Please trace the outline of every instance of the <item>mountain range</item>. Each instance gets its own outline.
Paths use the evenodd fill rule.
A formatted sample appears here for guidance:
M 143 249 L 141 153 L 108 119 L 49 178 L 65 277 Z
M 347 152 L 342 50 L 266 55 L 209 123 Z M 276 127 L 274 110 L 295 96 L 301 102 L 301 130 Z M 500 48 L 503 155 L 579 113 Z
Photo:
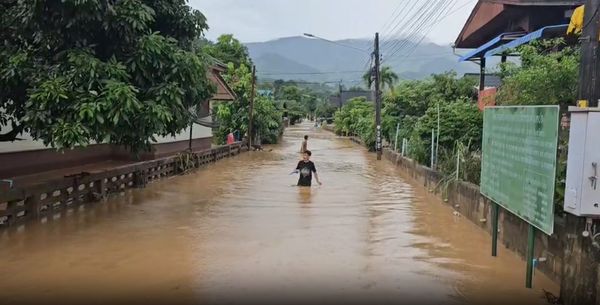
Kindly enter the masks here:
M 278 79 L 314 82 L 339 82 L 341 79 L 346 86 L 362 85 L 361 76 L 368 70 L 370 63 L 370 54 L 372 50 L 372 40 L 362 39 L 350 39 L 335 41 L 329 41 L 315 38 L 299 37 L 288 37 L 264 42 L 252 43 L 246 43 L 250 55 L 257 68 L 258 78 L 262 80 L 274 80 Z M 381 42 L 382 66 L 390 66 L 395 73 L 402 79 L 422 79 L 432 74 L 453 70 L 459 74 L 479 72 L 477 65 L 468 62 L 458 63 L 458 56 L 454 54 L 451 46 L 444 46 L 429 42 L 421 42 L 417 40 L 395 39 Z

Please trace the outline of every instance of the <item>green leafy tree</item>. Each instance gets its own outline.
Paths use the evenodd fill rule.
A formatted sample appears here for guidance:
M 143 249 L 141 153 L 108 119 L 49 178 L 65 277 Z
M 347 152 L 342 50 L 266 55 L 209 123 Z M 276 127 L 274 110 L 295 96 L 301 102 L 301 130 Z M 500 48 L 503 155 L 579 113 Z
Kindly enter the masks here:
M 277 107 L 272 98 L 262 97 L 263 96 L 257 98 L 254 109 L 255 113 L 254 117 L 255 121 L 254 128 L 262 143 L 269 144 L 273 144 L 277 143 L 279 138 L 283 131 L 282 116 L 282 111 Z
M 374 108 L 373 103 L 369 102 L 363 97 L 348 100 L 348 103 L 335 113 L 334 119 L 335 129 L 336 133 L 347 135 L 358 135 L 369 149 L 375 149 L 375 131 Z
M 314 105 L 312 104 L 312 100 L 310 101 L 311 105 L 307 104 L 309 96 L 305 96 L 304 90 L 296 85 L 285 85 L 279 89 L 278 99 L 284 102 L 287 114 L 290 119 L 290 124 L 294 124 L 302 118 L 307 116 L 311 108 L 316 109 L 316 100 Z
M 428 79 L 402 82 L 393 91 L 383 97 L 383 120 L 382 129 L 384 137 L 390 141 L 394 140 L 397 123 L 400 123 L 401 130 L 399 138 L 408 137 L 411 133 L 414 126 L 414 121 L 424 115 L 431 105 L 473 98 L 473 92 L 475 84 L 474 80 L 466 78 L 457 78 L 455 72 L 446 72 L 446 73 L 434 75 Z
M 0 125 L 12 127 L 12 131 L 0 136 L 0 141 L 13 141 L 20 132 L 26 132 L 48 145 L 59 148 L 69 148 L 94 142 L 122 145 L 137 151 L 148 148 L 155 135 L 175 135 L 190 124 L 191 118 L 189 109 L 210 97 L 214 89 L 206 77 L 207 65 L 200 52 L 193 47 L 193 43 L 207 27 L 204 16 L 187 5 L 185 0 L 139 0 L 117 1 L 100 0 L 28 1 L 7 0 L 0 4 L 0 74 Z
M 243 134 L 248 132 L 249 114 L 249 108 L 252 89 L 252 74 L 248 66 L 243 64 L 236 68 L 233 63 L 229 63 L 227 73 L 223 76 L 236 94 L 237 100 L 233 102 L 217 104 L 215 108 L 215 116 L 219 126 L 214 132 L 216 141 L 220 144 L 224 143 L 227 134 L 231 132 L 238 131 Z M 272 98 L 263 96 L 256 96 L 254 102 L 254 126 L 252 135 L 254 140 L 259 140 L 264 143 L 276 143 L 282 131 L 282 111 L 276 105 Z
M 315 113 L 318 118 L 332 118 L 334 114 L 337 109 L 338 108 L 330 104 L 328 100 L 319 100 L 316 107 Z
M 284 106 L 285 106 L 285 110 L 290 120 L 290 124 L 293 125 L 297 122 L 301 120 L 306 114 L 305 108 L 298 102 L 295 100 L 283 100 Z
M 531 44 L 522 46 L 518 49 L 522 58 L 520 66 L 509 62 L 502 67 L 504 85 L 498 91 L 497 102 L 504 105 L 540 105 L 544 104 L 561 105 L 563 109 L 575 102 L 577 90 L 580 54 L 578 48 L 568 47 L 562 39 L 557 40 L 541 41 Z
M 464 99 L 460 99 L 452 102 L 439 103 L 440 123 L 440 132 L 439 145 L 441 149 L 452 150 L 457 142 L 462 143 L 472 143 L 470 149 L 476 150 L 480 148 L 482 134 L 483 120 L 483 116 L 476 104 Z M 417 160 L 426 164 L 430 161 L 430 153 L 421 154 L 428 151 L 431 146 L 431 133 L 433 129 L 437 133 L 438 111 L 438 104 L 435 104 L 427 109 L 426 113 L 417 120 L 414 128 L 411 134 L 411 142 L 425 144 L 425 146 L 418 149 L 420 153 L 412 156 Z
M 241 65 L 245 65 L 249 68 L 253 65 L 246 46 L 244 45 L 230 34 L 228 34 L 219 36 L 216 43 L 210 43 L 204 47 L 204 51 L 211 56 L 220 60 L 226 64 L 233 63 L 235 68 L 239 68 Z
M 214 109 L 215 118 L 220 127 L 213 131 L 215 141 L 219 144 L 224 143 L 227 134 L 231 132 L 238 131 L 242 134 L 247 133 L 249 120 L 249 103 L 251 96 L 251 89 L 252 75 L 250 69 L 245 65 L 240 65 L 237 69 L 233 63 L 229 63 L 227 71 L 223 76 L 225 80 L 236 94 L 237 100 L 232 102 L 224 103 L 218 103 Z

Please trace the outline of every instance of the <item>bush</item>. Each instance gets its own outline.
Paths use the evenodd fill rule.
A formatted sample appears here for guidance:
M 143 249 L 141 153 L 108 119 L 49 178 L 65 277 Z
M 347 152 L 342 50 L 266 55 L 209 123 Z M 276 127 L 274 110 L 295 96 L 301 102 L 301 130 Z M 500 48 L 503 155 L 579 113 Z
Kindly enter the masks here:
M 578 49 L 566 46 L 564 39 L 541 41 L 519 47 L 518 49 L 522 57 L 522 65 L 518 66 L 512 63 L 502 65 L 503 85 L 497 94 L 497 103 L 503 105 L 561 105 L 563 109 L 572 104 L 576 99 L 580 57 Z
M 476 105 L 465 100 L 457 100 L 452 102 L 439 104 L 440 122 L 440 126 L 439 145 L 440 149 L 451 150 L 454 148 L 456 142 L 467 143 L 471 143 L 468 148 L 475 150 L 480 148 L 482 134 L 483 120 L 483 116 Z M 425 164 L 429 164 L 431 157 L 430 151 L 431 143 L 431 130 L 437 131 L 438 103 L 428 108 L 425 114 L 415 123 L 411 136 L 412 145 L 426 145 L 426 147 L 417 148 L 413 146 L 414 152 L 418 152 L 414 159 Z M 420 139 L 423 141 L 416 141 Z
M 372 102 L 367 102 L 365 98 L 361 97 L 362 98 L 356 98 L 351 100 L 334 114 L 335 131 L 336 133 L 346 135 L 355 135 L 360 137 L 369 149 L 375 149 L 375 129 L 374 106 Z

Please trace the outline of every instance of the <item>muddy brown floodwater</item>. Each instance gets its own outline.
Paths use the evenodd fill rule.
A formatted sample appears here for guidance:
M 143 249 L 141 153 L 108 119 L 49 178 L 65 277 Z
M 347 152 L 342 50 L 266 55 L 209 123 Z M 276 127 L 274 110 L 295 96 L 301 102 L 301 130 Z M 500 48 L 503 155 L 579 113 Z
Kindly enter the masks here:
M 539 272 L 535 275 L 534 289 L 524 289 L 525 264 L 514 254 L 502 248 L 497 259 L 490 257 L 490 236 L 464 218 L 453 215 L 453 210 L 408 181 L 388 161 L 376 161 L 375 156 L 347 140 L 337 138 L 328 132 L 314 130 L 310 124 L 288 128 L 280 145 L 269 147 L 273 151 L 252 152 L 218 163 L 191 175 L 166 179 L 140 190 L 132 190 L 107 201 L 44 223 L 31 223 L 19 228 L 0 232 L 0 304 L 53 303 L 77 303 L 94 304 L 125 303 L 135 300 L 137 304 L 162 303 L 234 303 L 244 300 L 291 300 L 315 301 L 364 300 L 373 304 L 389 301 L 398 304 L 512 304 L 516 303 L 545 304 L 542 289 L 558 294 L 558 286 Z M 308 143 L 324 186 L 302 189 L 294 186 L 298 176 L 289 175 L 299 158 L 298 152 L 303 134 L 311 136 Z

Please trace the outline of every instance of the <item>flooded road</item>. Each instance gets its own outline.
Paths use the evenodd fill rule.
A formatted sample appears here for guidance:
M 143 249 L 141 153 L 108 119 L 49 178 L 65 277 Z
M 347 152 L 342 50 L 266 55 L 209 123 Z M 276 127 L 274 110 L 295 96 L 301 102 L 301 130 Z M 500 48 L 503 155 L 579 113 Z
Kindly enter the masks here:
M 133 190 L 102 203 L 46 223 L 29 224 L 21 229 L 0 232 L 0 304 L 51 303 L 78 303 L 93 304 L 126 303 L 135 299 L 136 304 L 165 303 L 235 303 L 241 300 L 278 300 L 282 298 L 313 302 L 352 300 L 357 302 L 408 304 L 545 304 L 542 289 L 558 293 L 557 287 L 538 271 L 532 291 L 524 288 L 525 264 L 513 254 L 501 248 L 497 259 L 490 257 L 490 236 L 465 219 L 453 215 L 453 210 L 419 188 L 409 184 L 388 161 L 380 161 L 357 145 L 306 125 L 288 128 L 281 145 L 270 147 L 273 151 L 252 152 L 218 163 L 191 175 L 166 179 L 141 190 Z M 309 189 L 296 188 L 297 176 L 289 175 L 298 161 L 301 136 L 309 134 L 309 146 L 323 185 Z

